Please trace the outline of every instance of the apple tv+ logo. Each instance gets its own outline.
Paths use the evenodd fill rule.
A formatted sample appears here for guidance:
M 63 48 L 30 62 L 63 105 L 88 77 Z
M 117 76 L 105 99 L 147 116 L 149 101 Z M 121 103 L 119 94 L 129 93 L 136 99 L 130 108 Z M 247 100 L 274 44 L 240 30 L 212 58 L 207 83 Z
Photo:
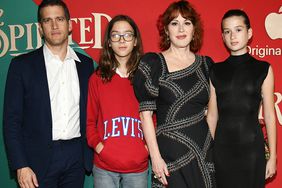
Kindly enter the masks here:
M 282 38 L 282 6 L 281 6 L 278 12 L 279 13 L 273 12 L 270 13 L 266 16 L 265 21 L 265 27 L 267 35 L 273 40 L 281 40 Z M 261 58 L 263 58 L 266 56 L 281 56 L 282 54 L 282 48 L 280 47 L 272 47 L 268 45 L 263 46 L 255 45 L 253 46 L 248 46 L 249 53 L 252 55 L 255 55 Z
M 279 10 L 279 13 L 271 12 L 273 13 L 268 14 L 265 20 L 265 28 L 269 37 L 274 40 L 278 39 L 282 39 L 282 5 Z

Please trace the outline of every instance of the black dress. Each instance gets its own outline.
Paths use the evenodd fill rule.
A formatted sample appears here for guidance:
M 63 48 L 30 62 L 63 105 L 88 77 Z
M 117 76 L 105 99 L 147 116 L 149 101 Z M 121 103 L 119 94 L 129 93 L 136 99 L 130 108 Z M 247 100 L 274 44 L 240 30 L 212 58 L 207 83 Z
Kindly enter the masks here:
M 167 164 L 170 175 L 167 179 L 168 181 L 168 187 L 175 188 L 210 188 L 214 187 L 215 173 L 214 165 L 211 159 L 212 155 L 211 145 L 212 141 L 211 135 L 206 121 L 205 114 L 206 107 L 209 99 L 209 68 L 213 62 L 210 58 L 197 55 L 194 63 L 185 69 L 169 73 L 163 54 L 149 53 L 142 58 L 137 71 L 134 77 L 134 87 L 136 96 L 140 103 L 140 111 L 156 111 L 157 119 L 157 140 L 161 155 Z M 163 187 L 161 183 L 152 177 L 152 187 Z
M 222 63 L 218 63 L 214 65 L 211 71 L 211 80 L 216 90 L 218 111 L 219 117 L 215 134 L 214 156 L 215 162 L 217 187 L 222 188 L 260 188 L 264 187 L 265 181 L 265 167 L 266 163 L 264 155 L 264 140 L 262 131 L 258 119 L 259 108 L 262 100 L 261 91 L 262 84 L 268 73 L 269 64 L 255 59 L 247 53 L 239 56 L 231 56 Z

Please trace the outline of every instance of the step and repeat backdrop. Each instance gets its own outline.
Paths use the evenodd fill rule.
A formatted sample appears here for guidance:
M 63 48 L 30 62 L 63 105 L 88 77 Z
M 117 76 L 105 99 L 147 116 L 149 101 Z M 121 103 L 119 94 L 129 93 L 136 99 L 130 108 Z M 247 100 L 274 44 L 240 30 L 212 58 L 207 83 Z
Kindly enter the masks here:
M 241 0 L 234 1 L 216 0 L 203 0 L 199 1 L 195 0 L 191 0 L 191 2 L 200 14 L 204 25 L 204 41 L 202 50 L 198 53 L 212 57 L 215 62 L 222 61 L 229 55 L 222 42 L 220 26 L 222 17 L 225 12 L 230 9 L 238 8 L 246 11 L 250 18 L 253 31 L 253 38 L 248 47 L 250 53 L 257 58 L 261 60 L 267 61 L 272 65 L 275 76 L 275 108 L 277 120 L 278 147 L 278 164 L 277 175 L 271 181 L 267 182 L 267 188 L 278 188 L 282 187 L 282 109 L 282 31 L 282 0 L 263 0 L 259 1 Z M 72 47 L 81 52 L 90 56 L 97 61 L 100 53 L 105 27 L 111 18 L 118 14 L 124 14 L 128 15 L 134 19 L 138 25 L 141 31 L 145 52 L 154 51 L 159 52 L 158 44 L 159 40 L 156 23 L 159 16 L 173 0 L 65 0 L 70 10 L 72 23 L 73 27 L 73 31 L 69 38 L 69 42 Z M 4 188 L 8 188 L 17 187 L 15 181 L 11 178 L 11 174 L 9 170 L 3 140 L 2 128 L 3 98 L 5 83 L 7 72 L 11 59 L 16 56 L 38 48 L 42 45 L 42 41 L 38 31 L 37 17 L 37 8 L 41 0 L 0 0 L 0 127 L 0 185 Z M 93 181 L 91 176 L 86 178 L 85 187 L 93 187 Z M 263 113 L 260 113 L 260 119 L 263 119 Z

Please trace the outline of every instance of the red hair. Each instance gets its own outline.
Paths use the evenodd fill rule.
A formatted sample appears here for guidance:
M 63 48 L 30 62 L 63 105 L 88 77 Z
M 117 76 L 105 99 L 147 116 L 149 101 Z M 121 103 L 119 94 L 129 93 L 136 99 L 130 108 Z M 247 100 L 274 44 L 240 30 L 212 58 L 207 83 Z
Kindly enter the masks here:
M 158 29 L 160 37 L 160 41 L 159 46 L 162 51 L 167 50 L 170 46 L 170 40 L 168 40 L 168 36 L 166 33 L 166 31 L 170 22 L 174 19 L 180 14 L 182 17 L 191 21 L 194 27 L 194 34 L 193 39 L 190 43 L 190 49 L 192 52 L 196 52 L 200 49 L 202 45 L 203 29 L 201 21 L 200 16 L 193 7 L 190 3 L 184 0 L 180 0 L 182 1 L 175 2 L 169 5 L 169 6 L 165 11 L 159 18 L 157 24 Z

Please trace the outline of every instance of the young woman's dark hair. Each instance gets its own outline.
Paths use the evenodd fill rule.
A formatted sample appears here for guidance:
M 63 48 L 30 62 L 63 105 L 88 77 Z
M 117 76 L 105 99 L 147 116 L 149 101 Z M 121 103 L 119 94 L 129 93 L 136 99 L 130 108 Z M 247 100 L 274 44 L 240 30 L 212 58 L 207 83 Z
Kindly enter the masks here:
M 106 29 L 104 37 L 103 46 L 99 61 L 98 74 L 100 75 L 104 82 L 109 82 L 114 74 L 115 73 L 115 69 L 119 66 L 119 63 L 115 57 L 114 52 L 110 46 L 109 46 L 111 31 L 115 23 L 120 21 L 124 21 L 128 22 L 133 29 L 136 42 L 136 47 L 135 45 L 128 60 L 126 64 L 128 70 L 128 74 L 129 74 L 128 78 L 131 82 L 133 79 L 134 73 L 138 66 L 139 61 L 141 56 L 143 53 L 143 48 L 140 31 L 139 30 L 136 24 L 129 16 L 123 15 L 117 15 L 110 21 Z
M 237 9 L 232 9 L 228 11 L 227 11 L 222 18 L 221 24 L 221 28 L 223 32 L 223 26 L 222 24 L 224 19 L 234 16 L 240 16 L 244 18 L 244 22 L 248 30 L 249 29 L 251 28 L 250 20 L 248 16 L 243 10 Z
M 202 44 L 202 42 L 203 30 L 201 21 L 200 16 L 193 7 L 190 3 L 184 0 L 183 0 L 172 3 L 159 18 L 157 23 L 158 31 L 159 29 L 160 41 L 160 48 L 162 51 L 167 50 L 170 46 L 170 41 L 168 36 L 166 33 L 169 23 L 180 14 L 182 17 L 191 21 L 194 27 L 194 34 L 193 39 L 190 44 L 190 49 L 192 52 L 196 52 L 201 48 Z
M 70 20 L 70 15 L 67 5 L 61 0 L 43 0 L 40 4 L 38 8 L 37 17 L 39 24 L 42 21 L 41 10 L 46 7 L 49 6 L 61 6 L 64 10 L 66 20 Z

